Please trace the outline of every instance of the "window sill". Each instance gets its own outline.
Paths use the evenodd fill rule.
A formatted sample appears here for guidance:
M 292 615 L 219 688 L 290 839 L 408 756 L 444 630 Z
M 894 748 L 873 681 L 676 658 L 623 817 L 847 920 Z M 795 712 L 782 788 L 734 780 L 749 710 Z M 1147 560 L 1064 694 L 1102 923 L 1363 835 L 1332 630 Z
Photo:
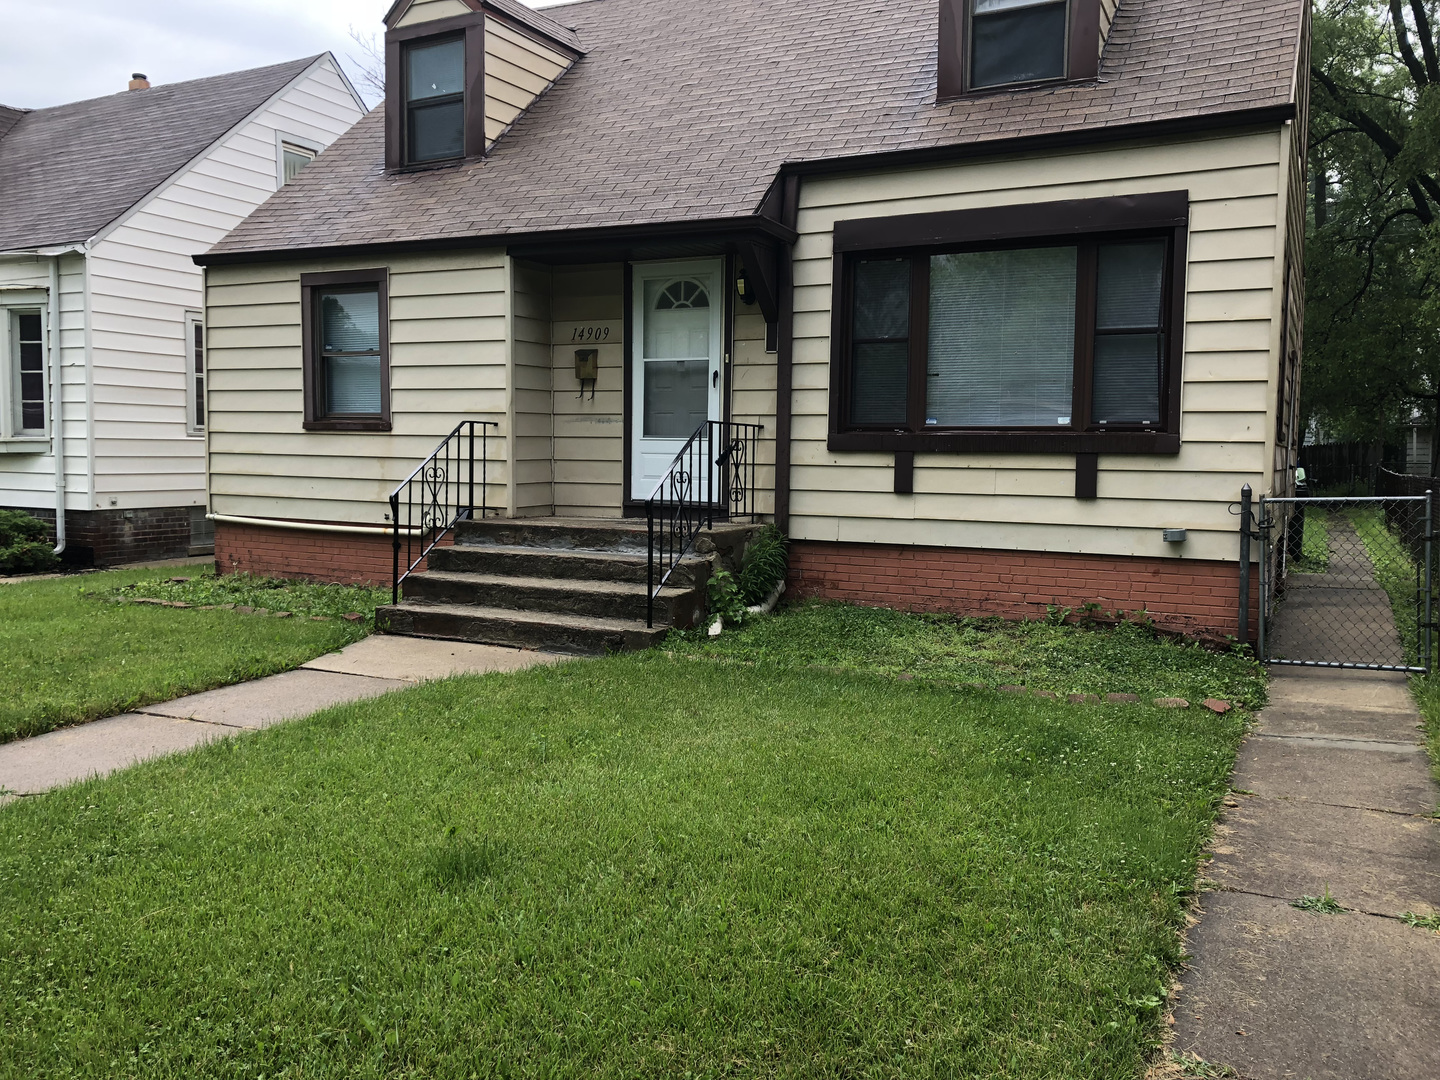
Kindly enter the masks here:
M 945 453 L 1048 453 L 1063 454 L 1088 453 L 1174 455 L 1180 451 L 1180 435 L 1171 433 L 1149 432 L 1073 432 L 1041 431 L 1031 432 L 998 431 L 994 432 L 842 432 L 829 434 L 827 445 L 831 451 L 859 451 Z
M 303 430 L 311 432 L 376 432 L 385 433 L 393 430 L 390 420 L 381 418 L 367 419 L 350 418 L 352 419 L 326 419 L 303 422 Z
M 0 454 L 42 454 L 49 453 L 51 448 L 51 440 L 49 435 L 43 436 L 25 436 L 0 439 Z

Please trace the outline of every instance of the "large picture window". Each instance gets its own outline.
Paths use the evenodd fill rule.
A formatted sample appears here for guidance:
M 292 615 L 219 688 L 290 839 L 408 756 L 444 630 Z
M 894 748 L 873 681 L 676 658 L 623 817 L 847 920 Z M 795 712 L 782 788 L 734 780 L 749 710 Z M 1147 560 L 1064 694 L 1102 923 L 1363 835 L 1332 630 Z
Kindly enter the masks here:
M 385 270 L 359 271 L 302 275 L 302 300 L 305 376 L 305 427 L 309 430 L 390 431 L 390 396 L 387 277 Z
M 1183 315 L 1183 265 L 1188 201 L 1184 192 L 1109 200 L 1091 200 L 836 224 L 837 293 L 832 392 L 832 447 L 909 449 L 1173 452 L 1178 448 L 1178 373 Z

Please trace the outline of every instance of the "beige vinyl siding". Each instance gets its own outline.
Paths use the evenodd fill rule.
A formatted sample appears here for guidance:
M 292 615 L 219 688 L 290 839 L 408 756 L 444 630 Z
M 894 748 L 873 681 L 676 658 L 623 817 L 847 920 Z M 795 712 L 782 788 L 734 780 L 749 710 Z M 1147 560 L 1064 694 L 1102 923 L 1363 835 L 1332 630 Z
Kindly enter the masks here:
M 553 274 L 552 322 L 555 504 L 558 515 L 612 517 L 619 515 L 623 501 L 624 397 L 624 269 L 619 263 L 593 266 L 556 267 Z M 581 387 L 574 373 L 576 348 L 598 348 L 599 376 L 592 395 L 588 390 L 581 399 Z M 591 327 L 603 336 L 601 341 L 578 340 Z
M 62 365 L 61 420 L 64 439 L 66 502 L 68 509 L 89 509 L 86 386 L 84 356 L 84 257 L 78 253 L 62 255 L 60 266 L 60 342 Z M 55 467 L 52 441 L 38 453 L 30 446 L 12 452 L 0 447 L 0 507 L 54 510 L 55 502 Z M 50 284 L 50 257 L 22 256 L 0 256 L 0 287 L 10 286 L 43 291 L 47 298 Z M 51 393 L 51 357 L 47 351 L 46 390 Z M 7 290 L 0 289 L 0 305 L 7 305 Z M 0 322 L 0 332 L 8 332 L 8 327 Z M 9 377 L 9 372 L 0 372 L 0 377 Z
M 514 441 L 514 502 L 512 513 L 520 517 L 552 514 L 554 507 L 551 317 L 551 274 L 549 268 L 516 262 L 513 269 L 512 312 L 513 341 L 512 406 Z
M 795 272 L 794 429 L 791 532 L 802 539 L 1225 559 L 1236 555 L 1236 521 L 1227 509 L 1247 481 L 1259 493 L 1267 487 L 1279 329 L 1279 265 L 1282 254 L 1282 141 L 1278 128 L 1216 137 L 982 161 L 924 169 L 808 180 L 802 190 Z M 917 454 L 914 496 L 893 495 L 893 455 L 827 450 L 830 369 L 831 231 L 836 220 L 1177 189 L 1190 191 L 1191 217 L 1182 399 L 1182 450 L 1175 456 L 1101 455 L 1098 500 L 1074 499 L 1074 456 L 1046 454 Z M 1160 529 L 1188 528 L 1191 539 L 1181 547 L 1163 543 Z
M 1100 9 L 1100 47 L 1102 54 L 1119 4 L 1119 0 L 1101 0 Z
M 568 56 L 493 18 L 487 18 L 485 30 L 485 123 L 487 147 L 494 143 L 522 112 L 568 69 L 572 61 Z
M 754 474 L 758 512 L 769 515 L 774 513 L 776 376 L 776 354 L 765 352 L 766 324 L 758 305 L 745 305 L 737 302 L 734 307 L 733 322 L 732 362 L 729 375 L 730 387 L 731 419 L 736 423 L 759 424 L 763 429 L 760 434 Z
M 219 240 L 277 189 L 277 134 L 327 146 L 361 117 L 361 110 L 339 72 L 327 59 L 303 76 L 102 236 L 91 251 L 96 508 L 205 504 L 206 499 L 204 437 L 187 433 L 185 314 L 203 309 L 203 275 L 191 258 Z
M 353 259 L 211 268 L 208 279 L 210 374 L 209 458 L 212 509 L 221 514 L 383 526 L 390 492 L 428 457 L 462 419 L 479 419 L 500 424 L 489 442 L 489 506 L 508 506 L 508 393 L 509 261 L 501 251 L 467 251 L 390 259 L 392 433 L 304 432 L 300 294 L 300 273 L 376 267 L 377 262 Z
M 471 8 L 460 0 L 416 0 L 397 23 L 397 27 L 407 27 L 427 22 L 471 13 Z

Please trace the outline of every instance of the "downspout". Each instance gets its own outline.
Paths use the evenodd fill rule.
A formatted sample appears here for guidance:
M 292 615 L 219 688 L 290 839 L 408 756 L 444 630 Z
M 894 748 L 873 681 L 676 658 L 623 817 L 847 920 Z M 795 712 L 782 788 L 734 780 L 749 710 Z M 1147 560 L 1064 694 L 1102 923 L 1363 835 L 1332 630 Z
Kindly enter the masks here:
M 60 313 L 60 264 L 61 254 L 51 255 L 50 266 L 47 324 L 51 367 L 51 408 L 52 452 L 54 459 L 55 532 L 56 538 L 54 553 L 57 557 L 66 550 L 66 519 L 65 471 L 62 402 L 62 359 Z

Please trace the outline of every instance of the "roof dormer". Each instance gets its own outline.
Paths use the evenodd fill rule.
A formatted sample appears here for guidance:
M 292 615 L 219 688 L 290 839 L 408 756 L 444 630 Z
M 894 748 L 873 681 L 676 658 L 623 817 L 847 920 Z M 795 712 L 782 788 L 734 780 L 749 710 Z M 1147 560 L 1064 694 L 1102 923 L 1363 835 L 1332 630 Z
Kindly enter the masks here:
M 1119 0 L 939 0 L 938 100 L 943 102 L 974 93 L 1093 79 L 1098 75 L 1099 59 Z
M 512 0 L 398 0 L 386 17 L 386 164 L 389 169 L 425 168 L 482 157 L 521 114 L 584 54 L 576 34 L 567 27 Z

